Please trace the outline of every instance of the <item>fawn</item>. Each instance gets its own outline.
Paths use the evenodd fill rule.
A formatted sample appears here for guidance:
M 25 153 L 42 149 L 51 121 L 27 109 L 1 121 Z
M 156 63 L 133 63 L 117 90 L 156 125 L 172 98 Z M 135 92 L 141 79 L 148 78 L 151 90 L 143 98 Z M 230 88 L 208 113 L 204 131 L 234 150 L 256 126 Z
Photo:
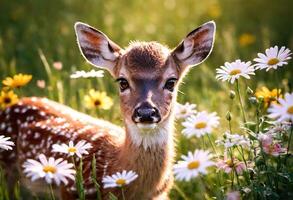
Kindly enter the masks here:
M 202 25 L 188 34 L 173 51 L 156 42 L 133 42 L 126 49 L 122 49 L 108 38 L 105 34 L 86 24 L 78 22 L 75 26 L 78 45 L 83 56 L 92 65 L 108 70 L 117 81 L 120 89 L 120 102 L 125 128 L 121 128 L 106 121 L 96 119 L 73 110 L 68 107 L 44 98 L 31 97 L 22 99 L 19 103 L 0 112 L 0 134 L 12 137 L 13 141 L 17 144 L 13 152 L 4 152 L 0 153 L 1 160 L 8 170 L 8 175 L 15 175 L 14 169 L 18 169 L 23 184 L 34 192 L 42 192 L 43 181 L 32 182 L 23 176 L 21 167 L 25 160 L 29 158 L 35 159 L 41 152 L 47 156 L 60 157 L 68 159 L 66 155 L 52 152 L 51 146 L 56 143 L 67 143 L 71 141 L 77 142 L 83 139 L 93 145 L 88 156 L 83 156 L 83 174 L 86 199 L 94 199 L 96 194 L 95 188 L 90 178 L 92 155 L 95 154 L 97 170 L 97 180 L 100 185 L 102 177 L 124 170 L 132 170 L 138 173 L 138 178 L 133 182 L 125 187 L 126 199 L 168 199 L 168 193 L 173 183 L 172 168 L 174 156 L 174 106 L 177 96 L 178 85 L 191 66 L 199 64 L 205 60 L 212 50 L 215 33 L 215 23 L 211 21 Z M 75 184 L 72 180 L 68 185 L 54 188 L 61 199 L 77 199 Z M 120 198 L 120 189 L 105 189 L 101 187 L 102 197 L 106 199 L 110 191 Z

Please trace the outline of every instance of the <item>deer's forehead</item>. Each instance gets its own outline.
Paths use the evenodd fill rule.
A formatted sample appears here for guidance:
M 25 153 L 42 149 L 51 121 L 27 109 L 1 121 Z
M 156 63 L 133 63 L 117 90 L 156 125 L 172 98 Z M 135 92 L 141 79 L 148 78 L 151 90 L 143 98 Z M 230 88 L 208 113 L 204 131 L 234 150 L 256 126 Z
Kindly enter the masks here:
M 141 80 L 145 79 L 148 80 L 152 79 L 155 80 L 164 79 L 164 77 L 174 74 L 175 78 L 177 76 L 176 65 L 175 67 L 174 62 L 170 55 L 170 52 L 168 48 L 158 43 L 154 42 L 141 42 L 130 45 L 126 50 L 122 57 L 121 61 L 117 75 L 119 76 L 126 77 L 132 79 L 137 79 Z

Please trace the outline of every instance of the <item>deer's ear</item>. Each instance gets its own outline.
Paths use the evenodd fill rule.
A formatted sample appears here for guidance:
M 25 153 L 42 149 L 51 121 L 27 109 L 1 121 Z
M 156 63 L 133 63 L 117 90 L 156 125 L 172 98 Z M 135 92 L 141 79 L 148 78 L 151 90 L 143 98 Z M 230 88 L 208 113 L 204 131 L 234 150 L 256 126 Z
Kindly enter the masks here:
M 213 21 L 211 21 L 202 25 L 188 34 L 177 47 L 173 50 L 172 54 L 179 63 L 178 63 L 183 70 L 188 66 L 191 65 L 197 65 L 204 61 L 209 55 L 211 53 L 214 41 L 216 25 Z
M 90 26 L 80 22 L 78 22 L 74 25 L 77 38 L 78 45 L 80 50 L 82 54 L 89 63 L 97 67 L 107 69 L 113 76 L 113 70 L 116 65 L 120 55 L 121 48 L 116 44 L 109 39 L 105 34 Z

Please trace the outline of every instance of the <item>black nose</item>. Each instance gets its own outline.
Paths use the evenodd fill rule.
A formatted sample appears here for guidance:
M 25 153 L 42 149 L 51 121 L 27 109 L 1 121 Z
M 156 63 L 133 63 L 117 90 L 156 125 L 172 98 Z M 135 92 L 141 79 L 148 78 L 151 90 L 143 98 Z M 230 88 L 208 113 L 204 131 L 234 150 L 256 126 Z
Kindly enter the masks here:
M 149 105 L 143 105 L 135 109 L 132 117 L 133 121 L 137 123 L 156 123 L 160 121 L 160 116 L 158 110 L 156 108 Z

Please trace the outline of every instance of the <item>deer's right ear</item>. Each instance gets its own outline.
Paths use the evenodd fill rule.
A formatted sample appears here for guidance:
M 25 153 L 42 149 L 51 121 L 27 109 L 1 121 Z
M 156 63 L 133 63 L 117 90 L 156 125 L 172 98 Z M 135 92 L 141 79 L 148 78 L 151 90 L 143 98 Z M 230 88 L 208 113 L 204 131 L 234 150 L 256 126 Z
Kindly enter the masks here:
M 78 45 L 80 50 L 82 54 L 89 63 L 97 67 L 106 69 L 113 75 L 114 68 L 116 65 L 121 53 L 121 48 L 116 44 L 109 39 L 105 34 L 90 26 L 80 22 L 78 22 L 74 25 L 77 38 Z

